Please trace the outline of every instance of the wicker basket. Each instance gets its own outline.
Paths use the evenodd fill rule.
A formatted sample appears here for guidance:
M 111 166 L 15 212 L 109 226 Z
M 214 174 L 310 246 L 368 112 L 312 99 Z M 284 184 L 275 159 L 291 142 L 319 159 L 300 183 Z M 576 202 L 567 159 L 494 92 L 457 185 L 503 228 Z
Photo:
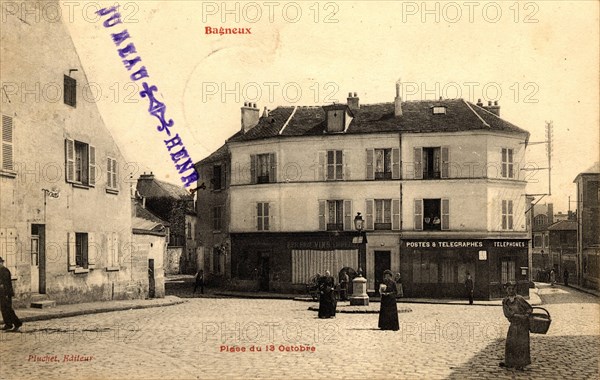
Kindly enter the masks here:
M 551 323 L 551 319 L 550 314 L 546 309 L 539 307 L 533 307 L 534 311 L 529 318 L 529 329 L 531 333 L 540 334 L 546 334 L 549 328 Z M 536 313 L 534 309 L 539 309 L 544 311 L 546 313 Z

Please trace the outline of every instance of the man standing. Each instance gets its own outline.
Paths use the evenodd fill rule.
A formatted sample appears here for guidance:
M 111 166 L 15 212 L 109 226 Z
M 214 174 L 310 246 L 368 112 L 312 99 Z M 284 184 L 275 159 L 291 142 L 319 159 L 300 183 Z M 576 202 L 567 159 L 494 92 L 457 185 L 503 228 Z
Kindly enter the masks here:
M 470 306 L 471 304 L 472 306 L 473 302 L 474 283 L 469 272 L 466 273 L 467 277 L 465 281 L 465 285 L 467 294 L 468 296 Z
M 568 286 L 569 274 L 569 273 L 568 269 L 565 269 L 563 276 L 564 281 L 564 285 L 567 286 Z
M 200 287 L 201 293 L 202 294 L 204 294 L 204 276 L 203 271 L 201 268 L 197 273 L 195 279 L 195 284 L 193 293 L 195 293 L 198 287 Z
M 3 320 L 5 324 L 0 330 L 9 330 L 15 332 L 22 326 L 22 323 L 16 315 L 12 307 L 12 298 L 14 295 L 10 271 L 4 265 L 4 261 L 2 257 L 0 257 L 0 308 Z

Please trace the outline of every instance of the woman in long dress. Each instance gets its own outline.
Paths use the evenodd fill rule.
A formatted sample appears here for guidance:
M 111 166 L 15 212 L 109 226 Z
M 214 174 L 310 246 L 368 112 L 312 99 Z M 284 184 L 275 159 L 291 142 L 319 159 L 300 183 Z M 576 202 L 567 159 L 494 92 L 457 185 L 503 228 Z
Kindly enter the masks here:
M 529 317 L 532 312 L 532 306 L 521 296 L 516 294 L 516 283 L 510 282 L 505 285 L 508 296 L 503 299 L 503 310 L 505 317 L 509 320 L 510 324 L 506 340 L 505 349 L 505 360 L 499 364 L 503 367 L 514 368 L 524 371 L 524 367 L 531 364 L 530 353 Z
M 333 291 L 334 289 L 334 280 L 329 271 L 326 271 L 325 275 L 319 279 L 319 291 L 320 295 L 319 302 L 319 307 L 318 318 L 328 318 L 335 317 L 336 307 L 335 296 Z
M 395 331 L 399 330 L 399 326 L 398 313 L 396 301 L 397 290 L 396 283 L 392 280 L 393 273 L 389 270 L 384 270 L 384 279 L 380 287 L 381 302 L 380 309 L 378 327 L 383 330 L 391 330 Z

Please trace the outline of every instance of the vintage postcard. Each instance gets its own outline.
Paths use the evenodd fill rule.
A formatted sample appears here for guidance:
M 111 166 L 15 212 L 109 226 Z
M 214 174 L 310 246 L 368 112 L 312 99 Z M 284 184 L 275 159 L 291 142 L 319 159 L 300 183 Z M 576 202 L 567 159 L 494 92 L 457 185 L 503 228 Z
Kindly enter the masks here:
M 599 378 L 600 326 L 599 2 L 595 1 L 392 1 L 0 0 L 0 310 L 0 379 L 315 379 L 328 378 L 421 379 L 595 379 Z

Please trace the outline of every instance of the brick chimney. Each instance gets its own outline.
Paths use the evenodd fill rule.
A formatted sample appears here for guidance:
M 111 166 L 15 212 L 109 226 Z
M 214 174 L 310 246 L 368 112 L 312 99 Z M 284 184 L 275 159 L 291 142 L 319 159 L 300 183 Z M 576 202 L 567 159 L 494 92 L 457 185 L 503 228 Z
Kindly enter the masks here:
M 348 92 L 347 104 L 349 108 L 353 111 L 357 110 L 360 108 L 359 99 L 357 96 L 357 94 L 355 91 L 352 95 L 351 91 L 349 94 Z
M 547 208 L 547 212 L 548 224 L 550 225 L 554 223 L 554 216 L 553 207 L 553 203 L 548 203 Z
M 500 116 L 500 106 L 498 105 L 498 101 L 494 101 L 493 105 L 491 101 L 488 101 L 488 105 L 484 107 L 484 108 L 490 112 L 496 114 L 494 115 Z
M 400 95 L 400 90 L 401 80 L 396 81 L 396 95 L 394 104 L 395 104 L 394 114 L 397 118 L 398 117 L 402 116 L 402 99 Z
M 241 107 L 241 129 L 243 133 L 245 133 L 258 124 L 260 116 L 260 112 L 255 103 L 254 104 L 245 102 L 243 107 Z
M 477 106 L 482 107 L 483 107 L 483 104 L 481 100 L 482 99 L 478 99 L 478 102 L 476 104 Z

